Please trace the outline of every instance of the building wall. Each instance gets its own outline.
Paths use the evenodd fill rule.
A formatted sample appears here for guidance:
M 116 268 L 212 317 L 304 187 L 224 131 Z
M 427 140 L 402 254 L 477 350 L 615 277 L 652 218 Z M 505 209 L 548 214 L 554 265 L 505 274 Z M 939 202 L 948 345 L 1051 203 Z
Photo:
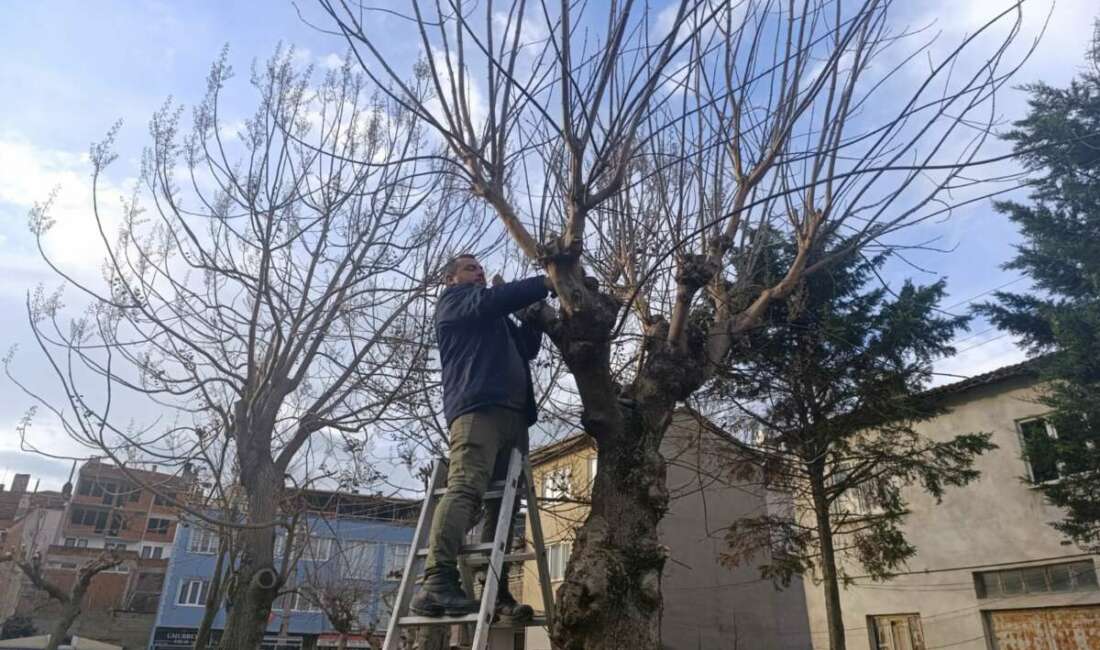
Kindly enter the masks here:
M 47 549 L 59 530 L 63 513 L 60 508 L 42 508 L 34 509 L 20 515 L 20 519 L 9 528 L 3 552 L 17 552 L 20 548 L 37 549 Z M 0 567 L 0 620 L 6 619 L 16 612 L 24 595 L 35 588 L 27 583 L 21 570 L 12 563 L 2 563 Z
M 178 519 L 178 509 L 151 491 L 132 482 L 117 467 L 96 461 L 89 461 L 82 466 L 67 509 L 59 544 L 67 538 L 91 548 L 104 548 L 105 543 L 125 544 L 125 549 L 140 553 L 142 546 L 161 546 L 162 554 L 170 549 Z M 170 475 L 140 470 L 132 470 L 140 479 L 168 494 L 178 495 L 187 488 L 183 480 Z M 101 513 L 107 518 L 119 517 L 125 524 L 112 536 L 94 525 L 85 525 L 75 511 Z M 150 519 L 166 521 L 168 526 L 150 527 Z M 95 487 L 102 493 L 91 493 Z
M 688 412 L 678 412 L 664 439 L 662 453 L 668 463 L 669 510 L 659 526 L 660 541 L 671 550 L 662 577 L 664 608 L 662 619 L 662 647 L 668 650 L 728 650 L 734 648 L 751 648 L 755 650 L 799 650 L 809 647 L 809 632 L 802 586 L 796 583 L 786 590 L 776 590 L 770 582 L 761 579 L 754 563 L 734 568 L 723 565 L 720 559 L 724 546 L 724 528 L 741 516 L 766 509 L 764 492 L 749 482 L 731 482 L 723 465 L 737 449 L 725 440 L 702 428 Z M 539 465 L 533 469 L 540 496 L 543 492 L 543 479 L 549 473 L 566 469 L 573 473 L 575 489 L 587 495 L 595 449 L 583 438 L 584 443 L 566 455 Z M 578 505 L 546 505 L 542 519 L 547 545 L 572 538 L 574 529 L 582 523 L 588 509 Z M 524 566 L 524 598 L 537 609 L 542 609 L 536 570 L 530 561 Z M 529 628 L 527 650 L 549 649 L 544 629 Z
M 1058 510 L 1045 503 L 1040 493 L 1023 481 L 1027 474 L 1016 426 L 1017 421 L 1042 414 L 1045 408 L 1034 402 L 1035 391 L 1028 380 L 1016 379 L 976 388 L 948 398 L 949 412 L 917 427 L 923 435 L 942 441 L 963 433 L 990 432 L 998 448 L 976 461 L 982 478 L 964 488 L 949 489 L 941 503 L 915 489 L 905 491 L 912 511 L 904 527 L 908 540 L 917 547 L 917 555 L 908 562 L 908 573 L 883 584 L 860 578 L 840 592 L 849 650 L 861 650 L 872 647 L 869 616 L 895 614 L 919 614 L 926 648 L 950 647 L 957 650 L 979 650 L 987 648 L 985 624 L 990 611 L 1026 608 L 1100 604 L 1100 591 L 978 599 L 974 584 L 974 571 L 1065 561 L 1081 554 L 1075 547 L 1062 545 L 1062 536 L 1048 524 L 1060 517 Z M 806 594 L 815 648 L 828 648 L 821 586 L 806 581 Z M 854 577 L 864 573 L 856 567 L 847 568 Z
M 329 576 L 342 577 L 347 571 L 339 562 L 339 551 L 347 542 L 369 542 L 377 544 L 377 552 L 365 581 L 373 594 L 361 612 L 361 625 L 366 626 L 377 625 L 389 615 L 383 598 L 398 587 L 400 576 L 385 575 L 397 547 L 410 545 L 414 530 L 411 524 L 364 519 L 314 520 L 310 522 L 313 536 L 335 540 L 327 561 L 317 562 L 308 559 L 311 554 L 303 552 L 303 558 L 296 566 L 288 582 L 317 583 Z M 213 574 L 217 556 L 191 551 L 191 538 L 199 530 L 195 525 L 184 523 L 179 527 L 168 567 L 162 596 L 156 618 L 156 627 L 166 629 L 196 629 L 203 616 L 203 606 L 180 605 L 179 601 L 180 591 L 185 582 L 191 579 L 209 579 Z M 272 615 L 267 629 L 270 634 L 278 633 L 284 625 L 290 635 L 315 635 L 332 630 L 322 613 L 294 611 L 276 608 Z M 224 607 L 215 618 L 214 629 L 224 628 L 226 613 Z

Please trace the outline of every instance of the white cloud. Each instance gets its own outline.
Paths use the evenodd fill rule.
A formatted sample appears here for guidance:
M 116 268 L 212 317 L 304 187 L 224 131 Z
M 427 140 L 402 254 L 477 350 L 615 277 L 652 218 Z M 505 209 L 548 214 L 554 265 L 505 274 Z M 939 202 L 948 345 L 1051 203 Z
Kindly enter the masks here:
M 25 248 L 14 250 L 17 240 L 33 241 L 26 229 L 26 216 L 36 203 L 42 203 L 54 195 L 50 215 L 55 223 L 43 239 L 47 254 L 65 269 L 81 275 L 96 272 L 105 255 L 92 204 L 91 165 L 88 154 L 43 148 L 19 137 L 0 135 L 0 207 L 6 215 L 5 238 L 0 244 L 5 260 L 1 263 L 6 269 L 20 255 L 30 252 Z M 101 176 L 98 195 L 100 212 L 108 238 L 112 238 L 121 213 L 118 197 L 127 194 L 119 184 Z
M 338 69 L 344 65 L 345 61 L 343 57 L 334 53 L 329 54 L 320 58 L 319 61 L 322 66 L 328 69 Z

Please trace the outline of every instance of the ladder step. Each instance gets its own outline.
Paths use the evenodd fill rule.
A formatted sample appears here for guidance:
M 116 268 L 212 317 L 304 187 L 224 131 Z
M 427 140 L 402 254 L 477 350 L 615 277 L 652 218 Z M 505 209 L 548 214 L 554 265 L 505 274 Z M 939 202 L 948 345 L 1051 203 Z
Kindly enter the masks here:
M 471 544 L 467 544 L 462 546 L 459 551 L 459 555 L 465 555 L 477 553 L 487 553 L 492 551 L 493 546 L 493 542 L 485 542 L 487 543 Z M 429 548 L 422 548 L 417 550 L 416 556 L 425 557 L 428 555 Z
M 532 561 L 537 557 L 535 553 L 531 552 L 529 553 L 520 553 L 508 554 L 504 556 L 504 562 L 509 563 Z M 471 566 L 480 566 L 488 563 L 488 556 L 476 556 L 466 560 Z
M 496 489 L 490 489 L 485 492 L 483 496 L 483 500 L 487 500 L 500 499 L 503 495 L 503 488 L 498 488 Z M 441 488 L 433 491 L 433 496 L 441 497 L 446 494 L 446 488 Z
M 402 626 L 437 625 L 447 625 L 469 623 L 478 623 L 479 613 L 474 613 L 463 616 L 449 616 L 435 617 L 419 616 L 413 615 L 400 617 L 398 624 Z
M 445 625 L 478 623 L 478 613 L 468 615 L 452 617 L 445 616 L 441 617 L 431 617 L 410 615 L 401 617 L 398 621 L 398 626 Z M 506 624 L 500 621 L 495 621 L 492 626 L 496 628 L 506 628 L 546 626 L 546 618 L 544 614 L 536 613 L 531 620 L 518 624 Z

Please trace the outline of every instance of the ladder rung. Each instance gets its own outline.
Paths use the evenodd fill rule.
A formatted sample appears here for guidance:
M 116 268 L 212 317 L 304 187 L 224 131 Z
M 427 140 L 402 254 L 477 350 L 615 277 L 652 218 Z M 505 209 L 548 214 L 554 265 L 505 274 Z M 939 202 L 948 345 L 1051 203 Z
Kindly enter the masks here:
M 475 613 L 462 616 L 446 616 L 438 617 L 416 616 L 403 616 L 398 620 L 398 624 L 402 626 L 423 625 L 448 625 L 466 623 L 476 623 L 479 617 L 479 613 Z
M 503 495 L 503 490 L 501 487 L 496 489 L 491 489 L 486 491 L 483 496 L 483 500 L 500 499 Z M 434 491 L 433 494 L 438 497 L 441 497 L 446 494 L 446 488 L 441 488 Z
M 479 614 L 475 613 L 469 615 L 453 617 L 446 616 L 440 617 L 412 616 L 403 616 L 398 621 L 398 625 L 403 626 L 438 625 L 447 625 L 477 623 Z M 506 624 L 500 620 L 493 623 L 493 628 L 505 628 L 546 626 L 546 619 L 544 614 L 536 614 L 531 620 L 518 624 Z
M 459 555 L 464 555 L 478 553 L 486 553 L 491 551 L 493 547 L 493 542 L 485 542 L 487 543 L 471 544 L 467 544 L 462 546 L 459 551 Z M 428 555 L 429 548 L 422 548 L 417 551 L 417 556 L 423 557 Z
M 533 553 L 516 553 L 514 554 L 508 554 L 504 556 L 504 562 L 510 563 L 530 561 L 536 559 L 536 555 Z M 480 566 L 488 563 L 488 557 L 484 556 L 480 556 L 471 558 L 466 561 L 473 566 Z

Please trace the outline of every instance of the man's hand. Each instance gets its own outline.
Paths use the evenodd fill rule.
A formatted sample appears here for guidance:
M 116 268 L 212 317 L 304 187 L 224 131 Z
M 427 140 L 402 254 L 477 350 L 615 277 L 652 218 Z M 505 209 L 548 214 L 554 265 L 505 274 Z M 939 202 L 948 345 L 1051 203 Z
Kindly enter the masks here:
M 491 281 L 493 287 L 498 287 L 507 283 L 500 274 L 494 274 Z

